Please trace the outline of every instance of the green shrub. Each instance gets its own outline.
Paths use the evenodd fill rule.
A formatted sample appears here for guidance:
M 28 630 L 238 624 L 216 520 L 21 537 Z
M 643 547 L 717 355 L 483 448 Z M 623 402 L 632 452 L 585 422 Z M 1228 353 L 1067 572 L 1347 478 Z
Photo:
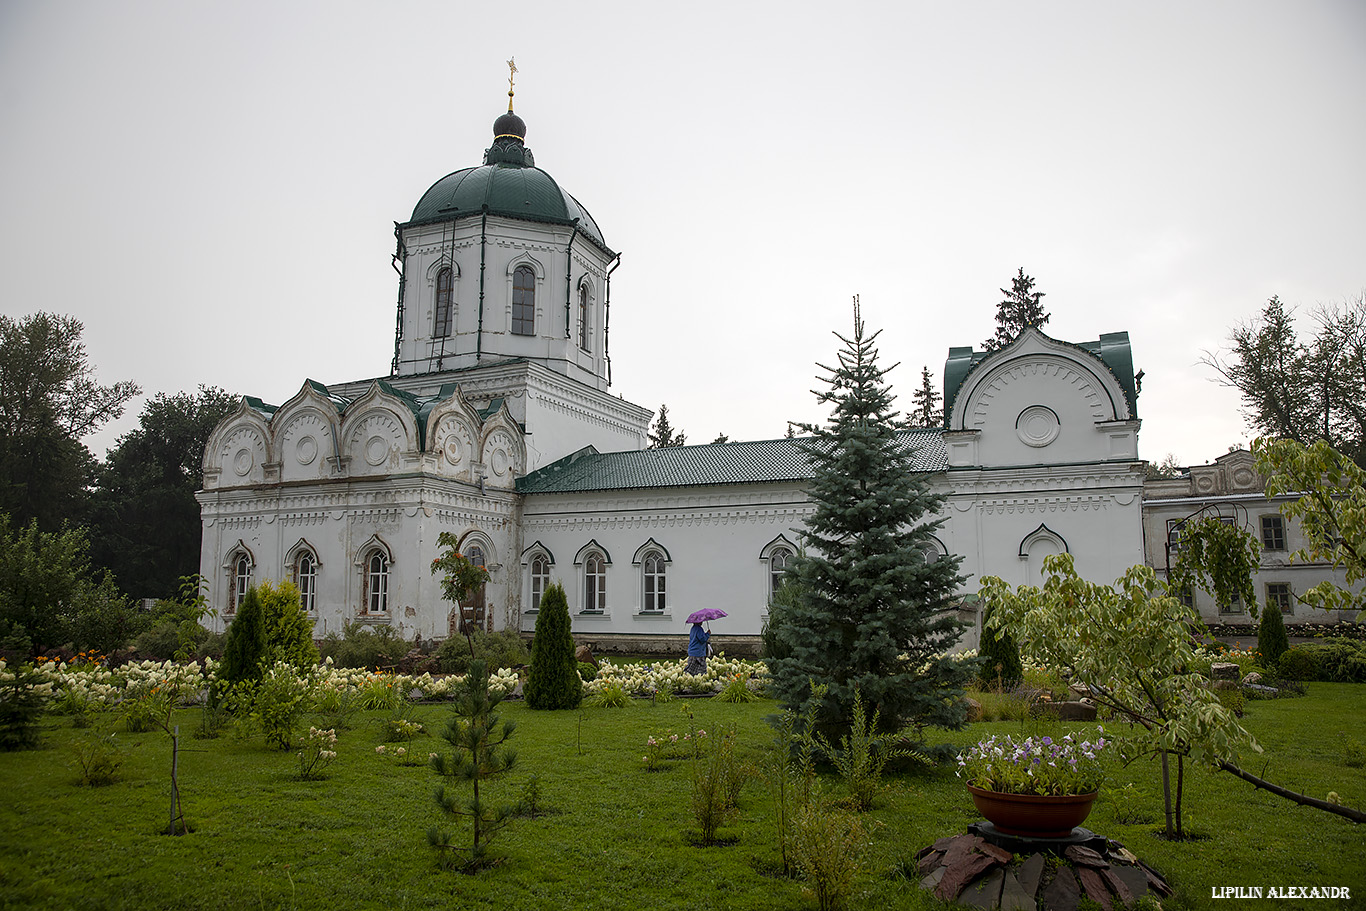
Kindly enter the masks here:
M 980 664 L 978 671 L 978 680 L 984 690 L 1004 691 L 1015 687 L 1023 681 L 1024 671 L 1018 647 L 1007 629 L 995 630 L 987 626 L 988 613 L 984 614 L 979 651 Z
M 531 665 L 524 691 L 526 703 L 531 709 L 561 709 L 576 708 L 583 700 L 583 683 L 578 671 L 566 596 L 562 586 L 557 582 L 548 586 L 540 602 L 531 653 Z
M 737 674 L 729 679 L 723 689 L 716 694 L 715 698 L 720 701 L 731 703 L 746 703 L 756 701 L 761 697 L 749 686 L 749 678 L 743 674 Z
M 580 677 L 585 683 L 590 682 L 596 678 L 599 669 L 587 662 L 578 662 L 578 670 Z
M 789 576 L 781 584 L 770 600 L 768 615 L 761 632 L 762 652 L 761 657 L 765 659 L 781 659 L 790 657 L 791 649 L 782 642 L 780 634 L 788 610 L 798 604 L 803 595 L 802 585 L 793 577 Z
M 735 733 L 731 731 L 721 735 L 707 755 L 694 759 L 692 805 L 701 833 L 701 844 L 707 846 L 716 844 L 718 828 L 736 814 L 736 799 L 747 777 L 740 769 L 734 758 Z
M 854 879 L 866 861 L 868 840 L 867 834 L 857 817 L 847 812 L 824 810 L 812 804 L 797 809 L 793 822 L 792 851 L 796 865 L 816 897 L 820 911 L 838 911 L 847 907 Z
M 300 592 L 291 581 L 274 582 L 266 581 L 257 587 L 262 607 L 263 624 L 266 636 L 265 667 L 271 667 L 277 662 L 284 662 L 300 668 L 316 665 L 319 661 L 319 654 L 313 640 L 313 621 L 309 619 L 302 606 Z
M 81 784 L 89 786 L 105 786 L 117 781 L 119 777 L 119 771 L 125 759 L 124 753 L 118 742 L 115 733 L 101 735 L 75 740 L 71 746 L 79 771 L 79 780 Z
M 264 675 L 255 690 L 251 715 L 259 723 L 268 746 L 276 749 L 287 750 L 293 746 L 294 731 L 307 705 L 308 683 L 297 674 L 292 666 L 282 663 L 276 665 Z
M 490 632 L 477 628 L 472 628 L 468 639 L 464 636 L 452 636 L 442 643 L 437 653 L 440 670 L 446 674 L 466 674 L 471 660 L 482 660 L 491 672 L 499 669 L 520 667 L 530 663 L 531 654 L 520 633 L 513 629 Z M 474 653 L 471 657 L 471 643 Z
M 623 708 L 630 705 L 631 697 L 622 684 L 616 681 L 608 681 L 602 685 L 593 693 L 583 700 L 584 704 L 591 707 L 614 708 Z
M 1278 667 L 1280 675 L 1291 680 L 1339 682 L 1366 682 L 1366 643 L 1344 638 L 1331 638 L 1318 642 L 1292 647 L 1282 655 Z
M 1282 613 L 1278 605 L 1268 603 L 1262 610 L 1258 626 L 1258 649 L 1264 666 L 1274 668 L 1282 655 L 1289 649 L 1289 642 Z
M 218 671 L 219 679 L 229 684 L 260 679 L 264 672 L 263 661 L 267 646 L 264 614 L 260 596 L 256 587 L 252 586 L 247 591 L 227 631 L 223 660 Z
M 412 644 L 403 638 L 395 628 L 387 624 L 371 628 L 364 624 L 347 622 L 344 627 L 342 637 L 333 632 L 324 637 L 319 653 L 322 658 L 332 658 L 334 666 L 346 668 L 358 668 L 378 670 L 391 668 L 412 649 Z
M 38 724 L 47 700 L 40 689 L 41 678 L 30 666 L 20 665 L 12 669 L 0 667 L 0 750 L 7 751 L 30 748 L 38 746 Z
M 1345 763 L 1348 767 L 1355 768 L 1361 768 L 1366 766 L 1366 745 L 1359 740 L 1349 739 L 1344 746 Z

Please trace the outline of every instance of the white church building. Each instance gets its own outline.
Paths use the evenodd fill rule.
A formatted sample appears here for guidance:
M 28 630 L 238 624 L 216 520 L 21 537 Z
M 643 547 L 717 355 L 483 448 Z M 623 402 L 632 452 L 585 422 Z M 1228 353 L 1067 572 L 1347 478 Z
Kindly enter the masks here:
M 445 638 L 465 620 L 493 629 L 533 629 L 540 596 L 552 581 L 564 584 L 577 637 L 598 646 L 644 650 L 686 635 L 685 616 L 704 606 L 727 610 L 716 641 L 758 635 L 771 593 L 801 541 L 809 467 L 792 439 L 645 449 L 652 412 L 614 395 L 608 346 L 612 273 L 620 261 L 587 209 L 534 163 L 522 119 L 510 111 L 498 118 L 482 165 L 454 171 L 432 184 L 396 232 L 399 282 L 394 356 L 388 376 L 328 386 L 307 379 L 292 398 L 276 406 L 249 397 L 215 429 L 206 447 L 201 568 L 220 630 L 230 621 L 248 585 L 265 580 L 294 580 L 319 638 L 352 623 L 393 625 L 404 637 Z M 1070 551 L 1086 578 L 1109 581 L 1144 558 L 1142 511 L 1144 467 L 1137 454 L 1137 390 L 1126 332 L 1075 345 L 1030 329 L 1003 351 L 950 348 L 944 371 L 944 427 L 907 431 L 919 469 L 946 498 L 938 548 L 961 556 L 967 596 L 984 574 L 1018 583 L 1038 580 L 1045 555 Z M 429 572 L 442 531 L 456 534 L 462 551 L 492 573 L 483 592 L 459 610 L 442 600 L 439 580 Z

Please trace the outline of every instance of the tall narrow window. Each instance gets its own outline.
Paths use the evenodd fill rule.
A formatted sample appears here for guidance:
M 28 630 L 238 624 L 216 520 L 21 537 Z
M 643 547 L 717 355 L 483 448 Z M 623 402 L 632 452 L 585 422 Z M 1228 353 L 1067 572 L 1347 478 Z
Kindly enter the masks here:
M 304 551 L 297 559 L 295 575 L 296 579 L 296 585 L 299 590 L 302 609 L 307 613 L 316 613 L 316 562 L 312 554 Z
M 366 611 L 377 614 L 387 612 L 388 607 L 387 600 L 388 563 L 383 553 L 376 551 L 371 554 L 366 564 Z
M 643 593 L 642 611 L 655 613 L 664 611 L 666 607 L 666 564 L 662 555 L 656 551 L 651 551 L 643 558 L 642 567 L 644 592 Z
M 548 559 L 543 555 L 538 554 L 532 559 L 530 567 L 531 591 L 530 610 L 539 610 L 541 599 L 549 583 L 550 576 L 549 563 Z
M 606 602 L 606 583 L 605 560 L 601 555 L 596 553 L 588 556 L 585 561 L 585 590 L 584 611 L 600 613 L 605 612 Z
M 234 579 L 227 612 L 231 614 L 235 612 L 244 599 L 251 582 L 251 573 L 252 565 L 249 557 L 245 555 L 238 555 L 234 565 Z
M 588 339 L 589 301 L 589 293 L 587 284 L 582 284 L 579 290 L 579 331 L 578 344 L 581 349 L 587 351 L 589 347 Z
M 513 282 L 512 315 L 512 334 L 530 336 L 535 334 L 535 275 L 531 267 L 525 265 L 517 267 L 514 273 Z
M 1260 519 L 1262 543 L 1265 550 L 1273 550 L 1278 551 L 1286 549 L 1284 523 L 1282 515 L 1262 515 Z
M 777 593 L 783 582 L 789 563 L 793 556 L 793 552 L 786 548 L 781 547 L 773 550 L 769 558 L 769 565 L 770 597 Z
M 443 267 L 438 273 L 436 281 L 436 292 L 433 336 L 439 338 L 451 336 L 452 299 L 453 285 L 453 270 L 449 267 Z

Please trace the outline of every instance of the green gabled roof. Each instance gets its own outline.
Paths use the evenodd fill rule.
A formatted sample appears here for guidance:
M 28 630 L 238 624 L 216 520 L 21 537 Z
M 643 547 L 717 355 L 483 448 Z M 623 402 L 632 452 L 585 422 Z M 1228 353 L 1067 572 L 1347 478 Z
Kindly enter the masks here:
M 804 439 L 790 438 L 765 441 L 737 442 L 648 450 L 600 453 L 590 446 L 521 478 L 517 483 L 519 493 L 564 493 L 670 487 L 726 485 L 808 480 L 812 475 L 810 463 L 800 447 Z M 916 449 L 912 468 L 917 471 L 941 471 L 948 465 L 941 431 L 905 431 L 901 438 Z
M 1040 331 L 1041 335 L 1053 342 L 1084 352 L 1098 359 L 1119 384 L 1124 394 L 1131 416 L 1137 418 L 1137 391 L 1134 375 L 1132 353 L 1127 332 L 1105 333 L 1096 341 L 1073 343 L 1053 338 Z M 974 371 L 981 362 L 997 352 L 977 351 L 970 347 L 952 347 L 949 352 L 944 371 L 944 417 L 946 427 L 958 394 L 970 373 Z

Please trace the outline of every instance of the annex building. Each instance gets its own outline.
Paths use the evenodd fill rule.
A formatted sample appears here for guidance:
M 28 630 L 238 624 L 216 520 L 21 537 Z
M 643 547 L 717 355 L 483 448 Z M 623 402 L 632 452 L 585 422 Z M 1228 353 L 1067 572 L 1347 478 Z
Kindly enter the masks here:
M 266 579 L 295 581 L 318 638 L 352 623 L 393 625 L 406 637 L 445 638 L 465 619 L 490 629 L 531 629 L 545 586 L 557 580 L 567 589 L 576 637 L 635 648 L 686 634 L 685 616 L 704 606 L 729 611 L 717 637 L 758 635 L 772 591 L 801 540 L 809 467 L 791 438 L 646 450 L 651 412 L 610 391 L 611 277 L 620 259 L 587 209 L 534 161 L 523 120 L 510 110 L 497 119 L 482 164 L 451 172 L 431 185 L 396 232 L 399 279 L 394 356 L 387 376 L 328 386 L 305 379 L 294 397 L 276 406 L 249 397 L 213 431 L 206 448 L 201 569 L 220 630 L 231 619 L 249 584 Z M 1110 580 L 1144 558 L 1144 466 L 1137 453 L 1137 391 L 1127 332 L 1111 333 L 1078 345 L 1030 329 L 1003 351 L 950 348 L 944 369 L 944 426 L 906 431 L 920 469 L 946 497 L 936 552 L 960 554 L 968 595 L 987 573 L 1018 583 L 1039 579 L 1044 556 L 1070 551 L 1086 578 Z M 445 601 L 430 568 L 441 532 L 458 535 L 462 551 L 491 570 L 485 590 L 457 611 Z

